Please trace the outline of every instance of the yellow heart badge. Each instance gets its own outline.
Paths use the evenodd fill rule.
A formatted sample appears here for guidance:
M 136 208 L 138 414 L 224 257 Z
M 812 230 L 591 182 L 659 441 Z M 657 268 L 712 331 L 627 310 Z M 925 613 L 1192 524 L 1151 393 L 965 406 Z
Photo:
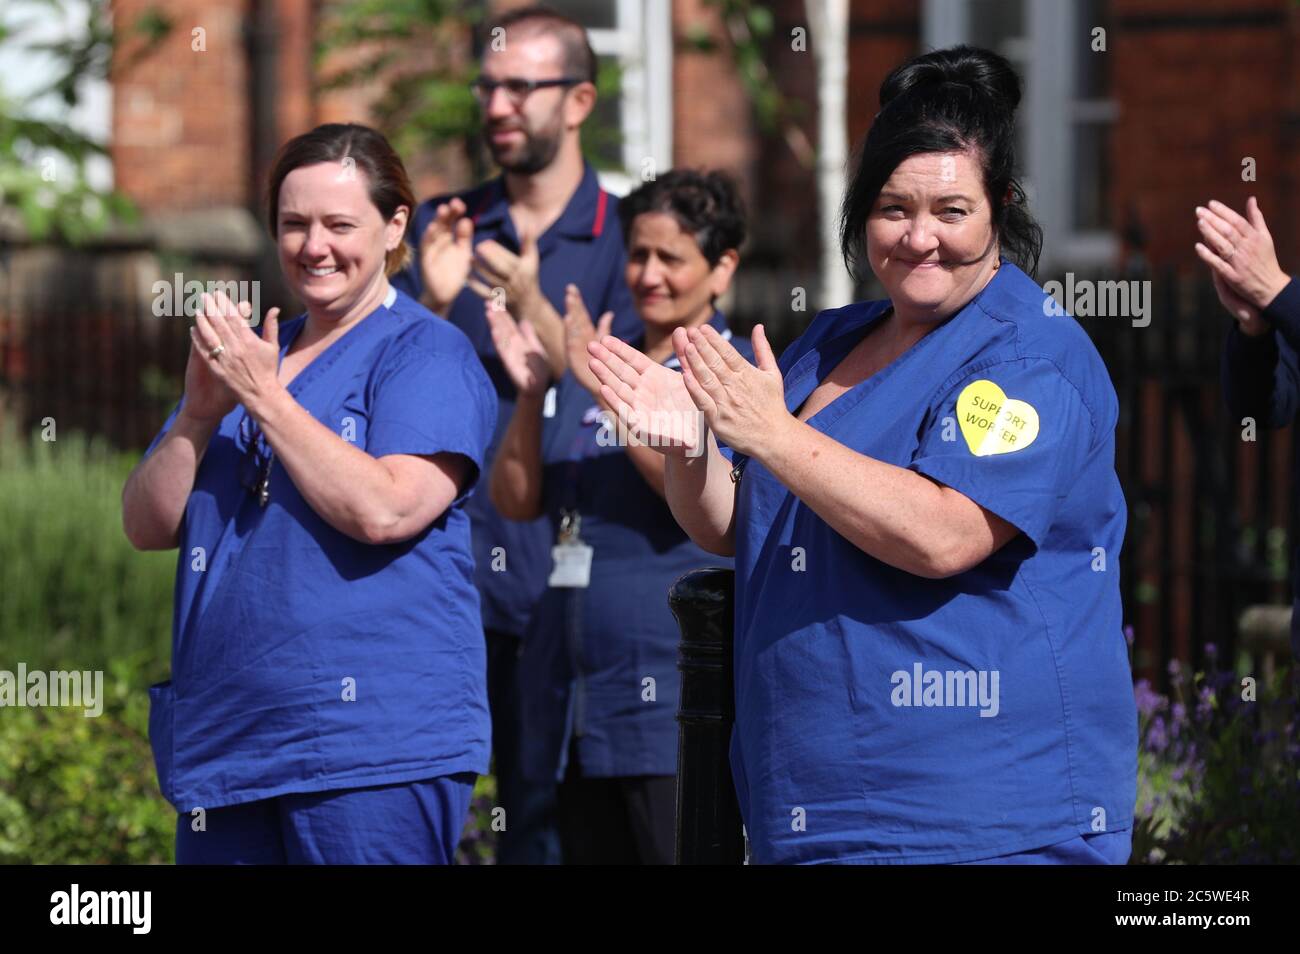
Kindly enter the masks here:
M 991 380 L 981 379 L 971 383 L 962 390 L 956 402 L 956 406 L 961 432 L 974 456 L 985 456 L 1014 452 L 1030 445 L 1039 433 L 1039 416 L 1034 407 L 1021 400 L 1009 400 L 1001 388 Z

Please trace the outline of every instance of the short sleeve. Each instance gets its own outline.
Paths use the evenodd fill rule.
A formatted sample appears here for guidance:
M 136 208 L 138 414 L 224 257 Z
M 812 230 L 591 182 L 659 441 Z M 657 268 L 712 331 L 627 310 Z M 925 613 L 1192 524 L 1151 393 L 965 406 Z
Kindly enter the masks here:
M 1076 387 L 1050 360 L 1035 358 L 1000 362 L 963 378 L 942 397 L 909 467 L 957 491 L 1023 531 L 1036 546 L 1041 546 L 1054 522 L 1061 499 L 1067 495 L 1083 469 L 1094 440 L 1094 416 Z
M 394 454 L 421 455 L 448 453 L 460 454 L 471 461 L 475 468 L 457 500 L 465 498 L 478 479 L 497 416 L 496 397 L 485 374 L 469 346 L 444 353 L 417 346 L 407 346 L 377 380 L 372 400 L 366 444 L 367 451 L 376 458 Z

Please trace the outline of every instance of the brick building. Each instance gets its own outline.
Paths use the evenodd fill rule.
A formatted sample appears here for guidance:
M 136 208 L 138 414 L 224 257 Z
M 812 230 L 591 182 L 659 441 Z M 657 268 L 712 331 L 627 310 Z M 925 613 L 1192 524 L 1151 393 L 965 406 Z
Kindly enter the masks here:
M 1153 285 L 1154 318 L 1146 328 L 1103 318 L 1082 321 L 1104 354 L 1120 397 L 1116 464 L 1130 508 L 1129 532 L 1121 562 L 1126 611 L 1137 632 L 1138 671 L 1159 676 L 1168 658 L 1196 659 L 1202 641 L 1232 647 L 1239 611 L 1256 602 L 1288 603 L 1287 566 L 1300 536 L 1291 504 L 1291 439 L 1286 432 L 1243 445 L 1238 422 L 1227 421 L 1217 390 L 1218 353 L 1226 323 L 1194 252 L 1194 206 L 1216 197 L 1239 209 L 1253 192 L 1268 218 L 1284 267 L 1300 272 L 1300 7 L 1289 0 L 851 0 L 847 126 L 856 145 L 875 116 L 879 83 L 892 67 L 922 49 L 964 42 L 995 48 L 1016 62 L 1026 82 L 1020 129 L 1024 182 L 1047 239 L 1040 280 L 1069 271 L 1106 277 L 1143 276 Z M 274 285 L 277 271 L 261 221 L 260 193 L 274 150 L 282 141 L 323 121 L 368 120 L 376 88 L 323 90 L 311 51 L 320 13 L 315 0 L 165 0 L 174 32 L 155 55 L 114 71 L 111 153 L 118 184 L 156 223 L 157 247 L 131 251 L 129 287 L 146 289 L 162 270 L 159 256 L 205 249 L 198 262 L 239 263 Z M 728 168 L 740 178 L 750 205 L 752 230 L 729 312 L 742 328 L 764 319 L 778 345 L 797 333 L 812 313 L 791 313 L 790 289 L 817 281 L 818 195 L 808 153 L 817 129 L 816 60 L 791 37 L 807 25 L 803 0 L 774 0 L 762 65 L 794 109 L 790 123 L 762 129 L 737 69 L 732 40 L 741 31 L 706 0 L 557 0 L 589 25 L 597 55 L 620 66 L 620 92 L 600 106 L 602 121 L 618 131 L 601 173 L 615 190 L 631 183 L 643 162 Z M 32 409 L 57 406 L 59 415 L 131 445 L 150 435 L 166 404 L 120 373 L 122 392 L 33 392 Z M 156 366 L 174 377 L 185 345 L 178 326 L 118 314 L 142 313 L 128 287 L 121 302 L 96 318 L 131 361 L 118 371 Z M 467 184 L 482 172 L 471 150 L 454 144 L 406 154 L 420 196 Z M 450 29 L 409 43 L 413 62 L 475 56 L 468 30 Z M 64 265 L 32 256 L 28 285 L 50 293 L 71 287 Z M 49 359 L 49 381 L 78 378 L 79 357 Z M 114 14 L 122 24 L 159 0 L 115 0 Z M 54 344 L 83 339 L 70 330 L 30 339 Z M 79 315 L 76 303 L 51 311 Z M 90 378 L 101 391 L 111 375 Z
M 1252 190 L 1258 196 L 1286 256 L 1300 258 L 1300 88 L 1300 8 L 1286 0 L 1260 0 L 1247 4 L 1209 0 L 852 0 L 850 24 L 849 135 L 856 144 L 876 111 L 878 84 L 891 67 L 922 48 L 968 42 L 991 46 L 1018 63 L 1027 84 L 1022 113 L 1022 155 L 1033 207 L 1047 231 L 1047 267 L 1113 268 L 1134 244 L 1154 265 L 1194 266 L 1192 207 L 1213 195 L 1239 207 Z M 151 213 L 218 207 L 254 208 L 270 158 L 279 142 L 322 121 L 368 118 L 366 90 L 321 91 L 310 51 L 318 6 L 310 0 L 168 0 L 174 33 L 155 56 L 115 74 L 112 151 L 118 186 Z M 740 175 L 753 208 L 756 261 L 813 268 L 817 234 L 811 170 L 798 158 L 786 132 L 759 130 L 729 49 L 731 33 L 707 0 L 573 0 L 557 3 L 589 22 L 599 55 L 620 62 L 623 92 L 609 114 L 620 127 L 624 172 L 634 177 L 640 156 L 663 163 L 720 166 Z M 800 108 L 794 122 L 811 142 L 816 130 L 816 78 L 813 57 L 790 42 L 792 30 L 806 25 L 803 0 L 768 3 L 774 22 L 764 61 L 780 91 Z M 472 172 L 461 150 L 409 157 L 421 194 L 466 183 Z M 463 30 L 414 55 L 472 55 L 469 33 Z M 116 0 L 115 14 L 126 19 L 155 0 Z M 1241 181 L 1246 160 L 1253 159 L 1255 182 Z M 194 51 L 196 29 L 204 31 L 204 52 Z M 714 39 L 714 49 L 698 49 L 701 35 Z M 619 187 L 616 167 L 606 177 Z

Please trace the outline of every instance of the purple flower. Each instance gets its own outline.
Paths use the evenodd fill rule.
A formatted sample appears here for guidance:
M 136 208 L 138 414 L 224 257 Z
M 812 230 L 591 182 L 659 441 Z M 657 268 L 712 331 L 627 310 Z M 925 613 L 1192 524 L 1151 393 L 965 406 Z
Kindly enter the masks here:
M 1187 715 L 1186 706 L 1180 702 L 1175 702 L 1172 708 L 1172 720 L 1175 727 L 1183 725 L 1187 722 Z
M 1167 699 L 1162 695 L 1153 691 L 1149 679 L 1140 679 L 1135 685 L 1135 700 L 1139 714 L 1143 717 L 1149 717 L 1162 710 L 1167 706 Z
M 1170 677 L 1171 684 L 1175 687 L 1181 686 L 1184 681 L 1182 666 L 1179 660 L 1171 660 L 1168 664 L 1167 670 Z
M 1206 643 L 1204 647 L 1204 652 L 1207 658 L 1212 660 L 1217 659 L 1218 653 L 1217 646 L 1213 643 Z
M 1202 686 L 1198 692 L 1198 699 L 1195 714 L 1198 721 L 1207 720 L 1213 709 L 1214 690 L 1209 686 Z
M 1146 744 L 1149 751 L 1155 753 L 1162 753 L 1168 746 L 1168 735 L 1163 717 L 1157 715 L 1152 721 L 1147 731 Z
M 1123 633 L 1127 643 L 1130 647 L 1134 645 L 1135 639 L 1134 627 L 1130 624 L 1128 624 L 1123 627 Z

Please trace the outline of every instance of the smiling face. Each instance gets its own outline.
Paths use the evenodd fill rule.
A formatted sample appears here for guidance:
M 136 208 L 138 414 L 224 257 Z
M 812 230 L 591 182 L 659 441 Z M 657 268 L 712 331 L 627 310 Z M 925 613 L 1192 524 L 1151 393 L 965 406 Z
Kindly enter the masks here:
M 277 243 L 282 270 L 294 292 L 314 315 L 336 319 L 344 317 L 384 284 L 386 254 L 402 242 L 408 211 L 402 206 L 387 223 L 370 199 L 366 175 L 354 167 L 345 169 L 341 163 L 331 162 L 299 167 L 288 174 L 280 187 L 277 226 Z
M 494 90 L 489 100 L 481 105 L 483 134 L 494 159 L 502 169 L 521 174 L 533 174 L 549 166 L 558 155 L 567 129 L 579 126 L 591 107 L 586 102 L 595 91 L 587 84 L 582 88 L 561 86 L 538 88 L 516 105 L 502 87 Z M 510 79 L 539 80 L 560 79 L 566 76 L 562 42 L 550 35 L 525 33 L 517 37 L 512 36 L 502 50 L 488 50 L 483 59 L 481 75 L 485 79 L 499 82 Z
M 973 298 L 988 283 L 999 262 L 990 204 L 983 183 L 979 162 L 967 152 L 916 154 L 900 163 L 883 186 L 865 226 L 867 255 L 872 270 L 878 276 L 899 316 L 910 320 L 937 321 L 951 316 Z
M 693 236 L 684 230 L 673 216 L 662 212 L 648 212 L 636 216 L 630 227 L 625 277 L 640 316 L 645 324 L 665 329 L 706 321 L 713 311 L 712 298 L 726 291 L 735 267 L 735 252 L 725 253 L 716 265 L 711 266 Z

